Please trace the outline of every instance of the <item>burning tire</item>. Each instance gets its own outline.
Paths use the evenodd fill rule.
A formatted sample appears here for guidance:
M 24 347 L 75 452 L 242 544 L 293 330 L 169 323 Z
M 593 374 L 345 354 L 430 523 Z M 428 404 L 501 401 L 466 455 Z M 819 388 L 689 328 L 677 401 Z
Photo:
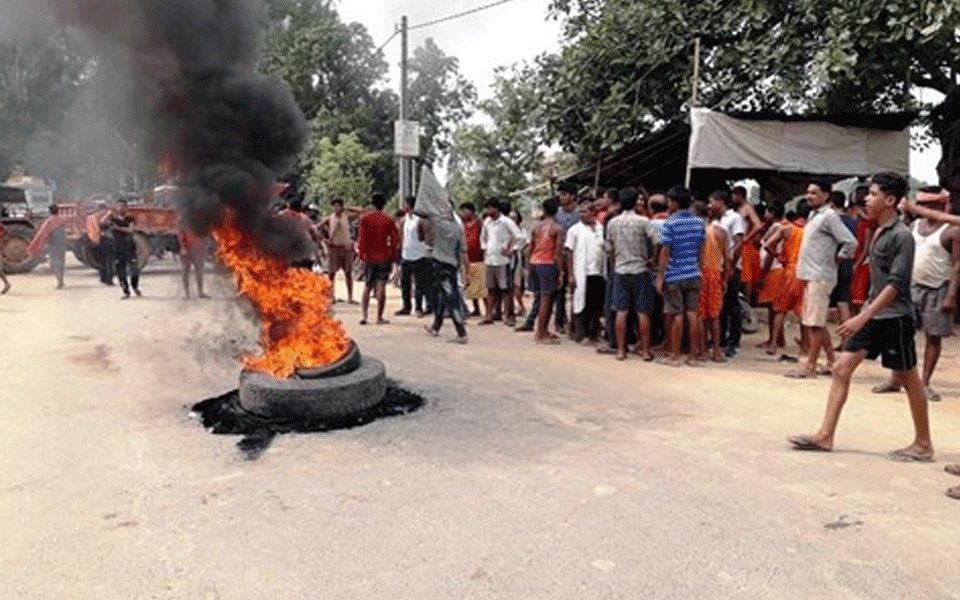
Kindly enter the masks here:
M 385 367 L 382 362 L 376 359 L 362 356 L 356 370 L 345 374 L 317 379 L 281 379 L 265 374 L 247 371 L 243 372 L 240 379 L 240 404 L 246 410 L 255 414 L 271 418 L 312 420 L 346 416 L 371 408 L 383 400 L 387 387 Z
M 13 274 L 30 272 L 43 260 L 43 256 L 31 257 L 27 252 L 27 248 L 33 238 L 35 232 L 33 228 L 23 224 L 4 224 L 5 233 L 2 238 L 2 248 L 0 248 L 0 256 L 2 256 L 4 272 Z

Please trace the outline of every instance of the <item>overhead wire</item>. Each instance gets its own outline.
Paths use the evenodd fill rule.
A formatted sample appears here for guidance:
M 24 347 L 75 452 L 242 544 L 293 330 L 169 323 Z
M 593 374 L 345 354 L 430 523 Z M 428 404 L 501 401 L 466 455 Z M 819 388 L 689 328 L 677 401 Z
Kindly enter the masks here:
M 460 12 L 442 17 L 429 21 L 410 26 L 408 26 L 407 31 L 411 31 L 424 28 L 446 22 L 467 16 L 502 5 L 515 1 L 516 0 L 496 0 L 496 1 Z M 390 37 L 377 48 L 377 53 L 386 47 L 400 32 L 399 26 Z
M 499 0 L 487 4 L 433 20 L 408 27 L 408 31 L 419 29 L 456 19 L 512 2 L 513 0 Z

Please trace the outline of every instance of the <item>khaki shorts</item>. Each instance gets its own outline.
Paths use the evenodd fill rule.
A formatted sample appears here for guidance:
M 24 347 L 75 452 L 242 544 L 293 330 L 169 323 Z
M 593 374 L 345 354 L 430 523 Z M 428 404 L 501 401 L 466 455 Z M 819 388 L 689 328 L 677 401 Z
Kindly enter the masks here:
M 330 246 L 328 253 L 328 272 L 334 275 L 338 270 L 342 270 L 347 274 L 352 274 L 353 262 L 353 252 L 351 248 L 345 248 Z
M 953 311 L 945 312 L 940 309 L 949 291 L 949 281 L 938 288 L 932 288 L 915 283 L 911 287 L 911 295 L 915 310 L 919 316 L 918 321 L 919 328 L 928 335 L 938 337 L 947 337 L 952 335 L 953 329 Z
M 836 283 L 824 281 L 806 281 L 803 302 L 802 325 L 810 327 L 825 327 L 827 323 L 827 319 L 830 305 L 830 295 Z
M 469 277 L 469 284 L 464 290 L 467 300 L 477 300 L 484 299 L 487 293 L 485 279 L 485 265 L 482 261 L 475 263 L 470 263 L 468 267 Z

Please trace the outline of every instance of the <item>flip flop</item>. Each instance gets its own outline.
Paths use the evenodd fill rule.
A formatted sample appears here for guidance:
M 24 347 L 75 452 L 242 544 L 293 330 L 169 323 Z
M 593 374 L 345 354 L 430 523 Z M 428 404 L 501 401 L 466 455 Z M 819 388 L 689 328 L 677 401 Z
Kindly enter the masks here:
M 920 463 L 934 462 L 934 453 L 930 452 L 929 454 L 923 453 L 911 448 L 905 448 L 890 452 L 887 456 L 890 460 L 901 462 L 922 462 Z
M 788 436 L 788 442 L 792 444 L 794 450 L 801 451 L 826 452 L 831 452 L 833 448 L 827 448 L 820 445 L 809 435 L 801 434 Z
M 885 383 L 877 385 L 871 388 L 871 392 L 877 394 L 896 393 L 901 391 L 900 386 L 889 382 L 885 382 Z
M 784 377 L 792 379 L 816 379 L 818 374 L 814 372 L 800 371 L 787 372 L 789 373 L 784 374 Z
M 960 476 L 960 464 L 953 463 L 955 464 L 950 464 L 945 466 L 944 471 L 952 475 Z

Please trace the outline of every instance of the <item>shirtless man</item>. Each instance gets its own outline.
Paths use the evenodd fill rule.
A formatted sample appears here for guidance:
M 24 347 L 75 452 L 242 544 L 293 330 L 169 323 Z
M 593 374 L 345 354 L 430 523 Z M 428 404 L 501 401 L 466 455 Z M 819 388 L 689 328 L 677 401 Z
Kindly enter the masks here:
M 931 389 L 931 379 L 940 357 L 943 337 L 952 336 L 953 316 L 957 306 L 957 295 L 960 284 L 960 227 L 942 218 L 930 214 L 914 222 L 911 228 L 915 243 L 915 252 L 912 275 L 911 295 L 918 312 L 922 316 L 917 327 L 925 333 L 926 341 L 922 377 L 929 401 L 940 401 L 940 396 Z M 941 190 L 925 189 L 918 194 L 916 201 L 920 206 L 941 212 L 945 210 L 949 195 Z M 901 386 L 891 379 L 885 385 L 874 388 L 875 393 L 898 392 Z
M 741 269 L 741 277 L 747 301 L 752 303 L 754 290 L 760 275 L 760 260 L 758 243 L 763 234 L 764 224 L 754 207 L 747 199 L 747 189 L 742 186 L 735 186 L 731 192 L 731 199 L 737 212 L 743 219 L 746 225 L 746 231 L 741 248 L 741 257 L 740 264 L 736 267 Z
M 351 234 L 349 217 L 345 214 L 343 200 L 335 199 L 330 203 L 334 212 L 321 223 L 320 234 L 326 242 L 328 250 L 328 274 L 331 284 L 331 295 L 333 295 L 335 287 L 335 278 L 338 271 L 343 271 L 349 304 L 355 304 L 353 297 L 353 256 L 354 244 Z
M 804 288 L 803 282 L 797 279 L 796 273 L 803 236 L 803 229 L 787 220 L 783 219 L 774 233 L 764 243 L 768 256 L 767 264 L 763 267 L 767 270 L 776 256 L 781 265 L 780 274 L 775 281 L 771 281 L 766 285 L 777 286 L 770 293 L 772 300 L 772 308 L 774 315 L 771 336 L 771 343 L 766 352 L 771 355 L 776 355 L 780 346 L 779 342 L 784 338 L 783 328 L 786 315 L 790 312 L 800 315 L 802 311 Z

